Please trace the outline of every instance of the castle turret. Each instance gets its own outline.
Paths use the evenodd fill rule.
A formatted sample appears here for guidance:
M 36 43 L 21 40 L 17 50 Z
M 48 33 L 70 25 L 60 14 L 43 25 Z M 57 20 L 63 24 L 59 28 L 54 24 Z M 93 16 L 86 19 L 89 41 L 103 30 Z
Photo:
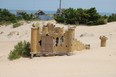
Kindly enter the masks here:
M 40 49 L 39 45 L 40 46 L 38 42 L 40 38 L 39 32 L 39 28 L 34 27 L 32 28 L 31 29 L 31 54 L 35 54 L 40 50 L 39 47 Z
M 106 47 L 106 41 L 108 38 L 104 36 L 101 36 L 99 37 L 101 41 L 101 47 Z
M 68 29 L 68 30 L 67 43 L 68 50 L 69 52 L 73 51 L 73 47 L 75 35 L 75 29 L 71 28 Z

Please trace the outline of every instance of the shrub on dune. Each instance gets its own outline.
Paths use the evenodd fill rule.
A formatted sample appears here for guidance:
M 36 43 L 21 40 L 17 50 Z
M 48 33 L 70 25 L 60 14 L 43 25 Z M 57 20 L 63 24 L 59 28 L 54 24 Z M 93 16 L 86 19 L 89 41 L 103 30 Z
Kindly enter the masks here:
M 17 59 L 21 57 L 29 57 L 30 55 L 30 50 L 29 46 L 30 48 L 30 43 L 25 41 L 23 43 L 22 41 L 20 42 L 16 45 L 15 44 L 14 48 L 10 53 L 8 57 L 8 59 L 13 60 Z
M 14 28 L 18 27 L 22 25 L 22 24 L 18 22 L 13 24 L 13 28 Z

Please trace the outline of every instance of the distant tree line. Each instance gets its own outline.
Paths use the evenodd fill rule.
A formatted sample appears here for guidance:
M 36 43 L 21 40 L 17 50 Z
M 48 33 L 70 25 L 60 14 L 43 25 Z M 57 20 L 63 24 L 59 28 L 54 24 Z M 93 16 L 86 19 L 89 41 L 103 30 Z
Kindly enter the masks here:
M 107 22 L 111 22 L 116 21 L 116 14 L 113 14 L 109 16 L 103 15 L 105 16 L 100 15 L 97 11 L 96 8 L 84 9 L 80 8 L 76 9 L 71 8 L 67 9 L 62 9 L 62 13 L 60 14 L 56 14 L 54 17 L 54 18 L 58 23 L 73 24 L 82 24 L 93 25 L 106 24 Z M 29 21 L 34 20 L 39 18 L 35 15 L 33 14 L 27 14 L 26 12 L 22 13 L 18 16 L 9 12 L 7 9 L 0 9 L 0 25 L 2 24 L 9 23 L 7 24 L 12 23 L 16 23 L 21 20 Z
M 105 15 L 103 16 L 98 13 L 96 9 L 97 8 L 84 9 L 80 8 L 76 9 L 71 8 L 67 9 L 62 9 L 62 13 L 60 14 L 56 14 L 54 18 L 58 23 L 73 24 L 82 24 L 91 25 L 95 25 L 106 24 L 108 20 L 108 22 L 116 21 L 116 14 L 110 15 L 112 16 L 107 16 Z
M 116 14 L 113 14 L 108 17 L 108 22 L 111 22 L 116 21 Z
M 9 12 L 9 10 L 5 9 L 0 9 L 0 24 L 9 23 L 16 23 L 21 20 L 25 20 L 28 21 L 33 20 L 38 18 L 36 16 L 32 14 L 23 13 L 22 12 L 20 16 L 18 16 Z
M 1 24 L 6 23 L 16 23 L 17 22 L 17 18 L 14 14 L 10 13 L 7 9 L 0 9 L 0 22 Z
M 22 13 L 18 16 L 17 17 L 18 20 L 25 20 L 30 21 L 31 20 L 38 19 L 38 17 L 37 17 L 33 14 L 28 14 L 25 12 L 26 13 Z

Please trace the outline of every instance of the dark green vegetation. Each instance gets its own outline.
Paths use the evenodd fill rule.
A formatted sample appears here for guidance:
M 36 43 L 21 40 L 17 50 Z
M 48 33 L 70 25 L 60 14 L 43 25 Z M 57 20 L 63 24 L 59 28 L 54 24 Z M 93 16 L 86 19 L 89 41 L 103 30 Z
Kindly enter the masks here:
M 113 14 L 109 16 L 108 21 L 109 22 L 111 22 L 116 21 L 116 14 Z
M 30 55 L 30 43 L 25 41 L 23 43 L 22 41 L 20 42 L 16 45 L 15 44 L 14 48 L 10 53 L 8 57 L 8 59 L 13 60 L 17 59 L 21 57 L 29 57 Z
M 116 21 L 116 14 L 113 14 L 109 16 L 103 16 L 98 13 L 96 9 L 97 8 L 83 9 L 82 8 L 76 9 L 71 8 L 67 9 L 62 9 L 62 11 L 61 15 L 55 15 L 54 18 L 58 23 L 73 24 L 80 24 L 95 25 L 106 24 L 107 22 L 111 22 Z M 21 25 L 21 24 L 18 22 L 22 20 L 26 21 L 30 21 L 37 20 L 38 18 L 36 15 L 32 14 L 28 14 L 25 12 L 24 12 L 17 16 L 16 15 L 11 13 L 6 9 L 0 9 L 0 25 L 7 25 L 13 23 L 13 25 L 14 23 L 13 28 L 15 28 Z
M 55 17 L 55 19 L 58 23 L 73 24 L 82 24 L 91 25 L 95 25 L 106 24 L 107 22 L 107 20 L 113 20 L 111 19 L 115 20 L 113 19 L 114 15 L 110 17 L 111 16 L 107 17 L 109 16 L 102 16 L 97 12 L 96 8 L 84 9 L 81 8 L 77 9 L 70 8 L 68 9 L 63 9 L 61 15 L 55 15 L 54 19 Z
M 22 25 L 22 24 L 18 22 L 13 24 L 13 28 L 14 28 L 18 27 Z
M 18 16 L 17 17 L 18 20 L 24 20 L 29 21 L 33 20 L 38 19 L 34 14 L 28 14 L 25 12 L 26 13 L 22 13 Z
M 10 13 L 7 9 L 0 9 L 0 25 L 5 24 L 16 23 L 17 22 L 17 18 L 14 14 Z
M 5 24 L 9 24 L 14 23 L 12 24 L 17 23 L 21 20 L 29 21 L 37 19 L 37 17 L 35 15 L 31 14 L 23 13 L 19 16 L 15 16 L 17 15 L 11 13 L 6 9 L 0 9 L 0 25 Z

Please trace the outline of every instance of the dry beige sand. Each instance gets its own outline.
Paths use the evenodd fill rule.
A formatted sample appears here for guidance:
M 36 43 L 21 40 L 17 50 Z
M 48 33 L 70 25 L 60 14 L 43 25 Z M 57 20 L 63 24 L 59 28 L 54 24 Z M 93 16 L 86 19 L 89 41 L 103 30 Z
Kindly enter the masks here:
M 0 27 L 0 77 L 116 77 L 116 22 L 109 23 L 105 25 L 95 26 L 90 26 L 90 27 L 82 25 L 78 26 L 77 25 L 75 37 L 79 40 L 83 42 L 85 44 L 89 44 L 91 45 L 91 49 L 90 50 L 76 51 L 75 50 L 74 55 L 70 56 L 63 56 L 45 57 L 34 57 L 33 59 L 25 58 L 21 58 L 17 60 L 11 61 L 10 62 L 7 58 L 10 51 L 11 50 L 12 50 L 15 44 L 17 44 L 18 41 L 25 40 L 30 41 L 31 25 L 36 22 L 32 22 L 29 24 L 25 24 L 22 26 L 13 29 L 11 25 L 9 26 L 4 26 Z M 100 35 L 104 35 L 108 37 L 107 43 L 107 47 L 100 48 L 100 41 L 99 36 L 102 36 Z M 58 24 L 54 22 L 56 21 L 44 21 L 46 22 L 40 21 L 40 25 L 42 24 L 46 24 L 47 22 L 51 22 L 56 24 L 56 26 L 61 26 L 67 28 L 67 26 L 62 24 Z

